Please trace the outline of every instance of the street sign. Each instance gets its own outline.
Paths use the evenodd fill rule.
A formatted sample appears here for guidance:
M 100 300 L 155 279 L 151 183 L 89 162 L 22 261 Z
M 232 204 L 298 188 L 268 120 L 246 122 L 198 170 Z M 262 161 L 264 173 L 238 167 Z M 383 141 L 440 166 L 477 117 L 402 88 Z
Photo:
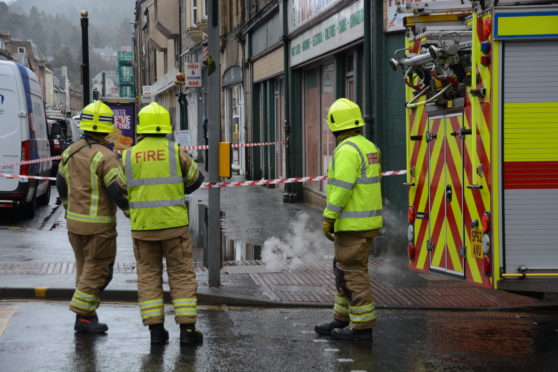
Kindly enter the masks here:
M 202 72 L 200 63 L 185 63 L 185 77 L 186 87 L 202 87 Z

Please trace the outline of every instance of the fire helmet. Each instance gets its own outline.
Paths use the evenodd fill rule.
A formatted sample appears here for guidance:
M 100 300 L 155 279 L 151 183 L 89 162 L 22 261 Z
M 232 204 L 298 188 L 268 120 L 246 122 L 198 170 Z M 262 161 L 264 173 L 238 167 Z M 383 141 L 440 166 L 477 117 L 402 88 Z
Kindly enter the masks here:
M 330 107 L 328 112 L 326 121 L 332 132 L 336 132 L 360 127 L 364 126 L 364 121 L 359 106 L 351 100 L 344 98 L 339 98 Z
M 172 133 L 172 127 L 169 112 L 162 106 L 155 102 L 154 101 L 139 111 L 139 120 L 136 132 L 139 134 L 167 134 Z
M 80 129 L 91 132 L 104 133 L 111 133 L 113 130 L 114 116 L 113 112 L 108 105 L 100 101 L 95 102 L 90 104 L 83 108 L 80 119 Z

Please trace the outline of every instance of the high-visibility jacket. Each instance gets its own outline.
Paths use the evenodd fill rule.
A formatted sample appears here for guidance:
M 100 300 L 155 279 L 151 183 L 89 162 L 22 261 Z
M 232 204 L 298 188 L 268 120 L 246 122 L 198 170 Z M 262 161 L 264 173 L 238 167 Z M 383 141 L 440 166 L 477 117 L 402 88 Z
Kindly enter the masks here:
M 179 157 L 179 145 L 165 137 L 148 137 L 143 139 L 136 145 L 124 152 L 123 160 L 127 181 L 131 220 L 131 227 L 132 231 L 158 230 L 179 227 L 188 225 L 188 210 L 185 203 L 185 183 L 190 183 L 197 173 L 197 163 L 192 162 L 187 174 L 183 175 Z
M 381 179 L 380 152 L 374 144 L 361 135 L 356 135 L 343 140 L 335 149 L 328 171 L 328 180 L 326 192 L 327 198 L 327 205 L 322 216 L 335 220 L 334 231 L 363 231 L 377 229 L 382 227 L 382 200 L 380 183 Z
M 67 226 L 68 230 L 77 234 L 88 235 L 98 234 L 116 229 L 116 205 L 108 191 L 109 187 L 115 182 L 124 187 L 124 176 L 119 159 L 112 151 L 105 146 L 95 141 L 82 139 L 71 146 L 63 152 L 61 162 L 59 166 L 59 174 L 64 184 L 63 188 L 59 189 L 62 202 L 66 210 Z

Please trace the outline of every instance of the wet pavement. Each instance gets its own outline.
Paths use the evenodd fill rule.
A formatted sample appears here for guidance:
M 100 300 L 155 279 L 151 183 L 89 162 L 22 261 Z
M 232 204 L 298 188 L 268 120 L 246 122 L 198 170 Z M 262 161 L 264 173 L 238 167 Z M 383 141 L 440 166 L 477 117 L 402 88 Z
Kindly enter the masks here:
M 102 304 L 98 314 L 109 326 L 109 334 L 102 336 L 76 336 L 72 330 L 74 317 L 63 303 L 23 302 L 0 302 L 0 370 L 13 372 L 68 371 L 371 371 L 434 371 L 449 370 L 472 371 L 555 371 L 558 367 L 558 313 L 514 313 L 418 311 L 378 311 L 379 322 L 374 331 L 374 341 L 358 342 L 337 341 L 317 336 L 313 331 L 313 324 L 329 319 L 331 313 L 327 310 L 291 309 L 263 309 L 212 307 L 199 309 L 198 327 L 204 334 L 204 344 L 197 348 L 181 348 L 178 343 L 178 327 L 174 324 L 171 307 L 167 307 L 166 327 L 170 333 L 170 342 L 165 346 L 150 348 L 148 330 L 141 325 L 138 309 L 134 306 L 115 304 Z
M 196 263 L 200 303 L 207 304 L 328 307 L 332 305 L 335 289 L 331 264 L 334 246 L 321 235 L 320 213 L 301 204 L 283 204 L 280 191 L 261 187 L 222 189 L 222 248 L 225 260 L 221 275 L 221 288 L 208 287 L 208 274 L 203 265 L 206 235 L 203 222 L 207 191 L 199 190 L 188 199 L 190 206 L 191 235 Z M 37 292 L 46 299 L 63 300 L 71 298 L 73 291 L 75 268 L 73 253 L 67 237 L 66 225 L 62 207 L 55 204 L 56 192 L 52 192 L 52 202 L 32 221 L 11 219 L 4 214 L 0 219 L 9 229 L 0 229 L 0 299 L 13 298 L 21 299 L 34 298 Z M 369 262 L 369 270 L 377 307 L 382 308 L 452 309 L 494 309 L 527 308 L 558 305 L 558 299 L 547 301 L 506 292 L 474 287 L 461 280 L 433 273 L 420 273 L 407 270 L 405 257 L 393 253 L 393 247 L 381 243 L 375 246 Z M 120 211 L 118 215 L 118 246 L 114 278 L 104 295 L 108 299 L 136 301 L 137 284 L 129 221 Z M 396 230 L 397 224 L 391 221 L 391 228 Z M 35 288 L 49 288 L 38 292 Z

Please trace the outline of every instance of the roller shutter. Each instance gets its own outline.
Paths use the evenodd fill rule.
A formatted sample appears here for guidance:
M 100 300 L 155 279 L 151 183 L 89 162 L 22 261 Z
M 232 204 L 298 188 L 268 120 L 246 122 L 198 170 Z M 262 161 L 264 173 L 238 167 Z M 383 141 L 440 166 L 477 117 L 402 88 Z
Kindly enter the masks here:
M 516 273 L 519 267 L 524 267 L 531 271 L 549 271 L 558 270 L 558 62 L 558 40 L 546 41 L 514 41 L 504 43 L 503 74 L 503 141 L 504 235 L 504 267 L 506 273 Z

